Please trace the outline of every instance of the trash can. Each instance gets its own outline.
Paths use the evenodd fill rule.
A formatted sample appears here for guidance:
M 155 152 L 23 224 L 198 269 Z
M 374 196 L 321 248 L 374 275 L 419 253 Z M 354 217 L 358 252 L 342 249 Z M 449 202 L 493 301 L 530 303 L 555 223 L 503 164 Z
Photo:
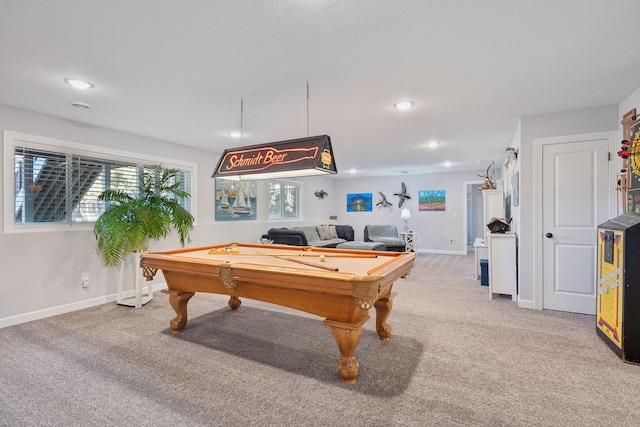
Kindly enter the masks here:
M 480 284 L 483 286 L 487 286 L 489 285 L 488 272 L 488 260 L 486 259 L 480 259 L 480 265 L 481 273 Z

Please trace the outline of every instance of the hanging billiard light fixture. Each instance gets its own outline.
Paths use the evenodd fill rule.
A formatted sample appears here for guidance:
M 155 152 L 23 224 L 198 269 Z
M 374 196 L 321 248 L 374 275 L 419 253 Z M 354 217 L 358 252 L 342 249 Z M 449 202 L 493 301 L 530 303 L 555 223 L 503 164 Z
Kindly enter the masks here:
M 234 180 L 247 179 L 251 180 L 310 176 L 337 173 L 330 137 L 327 135 L 309 136 L 309 86 L 307 81 L 307 137 L 260 144 L 229 149 L 224 151 L 211 177 Z

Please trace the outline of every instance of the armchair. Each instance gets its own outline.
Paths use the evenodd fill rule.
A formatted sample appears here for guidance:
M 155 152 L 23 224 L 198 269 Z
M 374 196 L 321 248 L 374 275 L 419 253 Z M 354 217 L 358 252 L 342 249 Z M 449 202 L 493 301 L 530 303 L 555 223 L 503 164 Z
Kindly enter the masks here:
M 386 247 L 388 251 L 405 252 L 405 244 L 404 239 L 400 238 L 396 227 L 392 225 L 366 225 L 364 229 L 364 240 L 383 243 Z

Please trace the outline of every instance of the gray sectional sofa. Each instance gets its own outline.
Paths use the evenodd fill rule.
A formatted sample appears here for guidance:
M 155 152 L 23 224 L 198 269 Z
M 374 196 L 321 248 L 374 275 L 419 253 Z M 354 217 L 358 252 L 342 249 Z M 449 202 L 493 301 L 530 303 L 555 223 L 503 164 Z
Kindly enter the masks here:
M 323 225 L 319 226 L 307 226 L 288 228 L 270 228 L 267 233 L 262 235 L 262 239 L 268 239 L 276 244 L 281 244 L 299 246 L 306 246 L 335 248 L 338 244 L 354 240 L 354 231 L 352 227 L 348 225 Z M 329 231 L 330 235 L 327 235 L 327 228 Z M 333 227 L 335 234 L 331 229 Z

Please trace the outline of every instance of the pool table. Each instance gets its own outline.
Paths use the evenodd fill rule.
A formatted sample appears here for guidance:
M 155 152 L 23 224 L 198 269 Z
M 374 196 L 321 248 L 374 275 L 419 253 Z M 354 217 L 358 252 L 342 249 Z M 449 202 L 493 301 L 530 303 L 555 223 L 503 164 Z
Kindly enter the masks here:
M 323 317 L 330 328 L 341 353 L 338 371 L 344 383 L 356 383 L 360 365 L 353 354 L 361 336 L 363 326 L 369 319 L 368 310 L 374 307 L 376 311 L 376 327 L 379 338 L 386 342 L 391 336 L 391 328 L 386 322 L 392 307 L 392 287 L 397 278 L 403 278 L 413 269 L 415 253 L 388 252 L 236 243 L 145 253 L 141 257 L 141 266 L 146 280 L 152 280 L 158 270 L 162 270 L 168 289 L 163 291 L 169 295 L 169 301 L 177 316 L 169 322 L 173 334 L 183 330 L 187 322 L 187 303 L 196 291 L 230 295 L 228 306 L 235 311 L 241 306 L 241 298 L 249 298 L 288 307 Z

